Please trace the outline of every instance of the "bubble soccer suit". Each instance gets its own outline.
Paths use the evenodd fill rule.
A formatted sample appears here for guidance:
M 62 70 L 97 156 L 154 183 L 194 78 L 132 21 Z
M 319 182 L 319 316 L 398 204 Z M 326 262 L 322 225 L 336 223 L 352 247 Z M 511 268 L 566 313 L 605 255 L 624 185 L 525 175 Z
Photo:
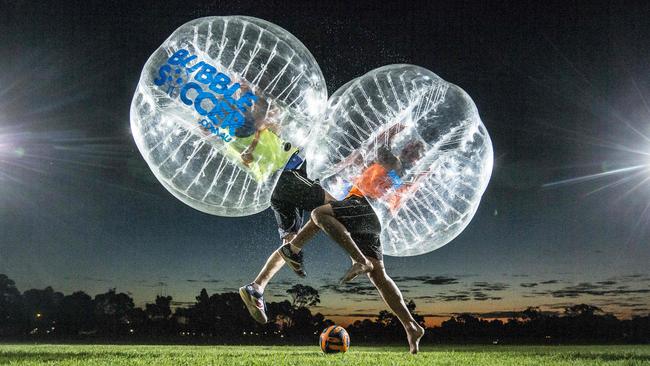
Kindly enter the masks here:
M 430 252 L 448 243 L 464 230 L 474 215 L 490 178 L 493 162 L 493 152 L 490 138 L 469 95 L 459 87 L 445 81 L 427 69 L 411 65 L 390 65 L 373 70 L 345 84 L 330 97 L 323 122 L 315 133 L 320 143 L 312 145 L 309 151 L 308 170 L 311 179 L 320 179 L 323 187 L 339 199 L 343 199 L 352 190 L 366 197 L 381 222 L 381 238 L 384 254 L 395 256 L 410 256 Z M 395 168 L 384 168 L 384 161 L 392 161 Z
M 321 70 L 307 48 L 290 33 L 276 25 L 256 18 L 241 16 L 199 18 L 182 25 L 153 53 L 144 66 L 131 106 L 131 130 L 139 150 L 154 174 L 167 190 L 189 206 L 207 213 L 224 216 L 243 216 L 259 212 L 269 207 L 270 197 L 281 170 L 293 155 L 308 143 L 310 132 L 324 112 L 327 100 L 326 86 Z

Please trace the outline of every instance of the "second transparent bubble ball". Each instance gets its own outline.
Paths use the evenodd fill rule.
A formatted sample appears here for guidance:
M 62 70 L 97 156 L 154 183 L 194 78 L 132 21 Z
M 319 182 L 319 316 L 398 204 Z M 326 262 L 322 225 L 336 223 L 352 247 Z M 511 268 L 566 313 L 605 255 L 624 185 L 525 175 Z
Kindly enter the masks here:
M 445 81 L 427 69 L 411 65 L 388 65 L 374 70 L 347 83 L 333 94 L 329 101 L 324 120 L 316 133 L 319 143 L 312 146 L 308 154 L 308 170 L 310 177 L 320 179 L 324 187 L 338 199 L 344 199 L 354 185 L 361 190 L 377 214 L 382 225 L 381 238 L 384 254 L 395 256 L 410 256 L 426 253 L 445 245 L 461 233 L 474 216 L 491 175 L 493 160 L 493 152 L 490 138 L 469 95 L 459 87 Z M 369 179 L 369 172 L 384 171 L 385 182 Z M 365 177 L 366 182 L 360 181 L 360 177 Z

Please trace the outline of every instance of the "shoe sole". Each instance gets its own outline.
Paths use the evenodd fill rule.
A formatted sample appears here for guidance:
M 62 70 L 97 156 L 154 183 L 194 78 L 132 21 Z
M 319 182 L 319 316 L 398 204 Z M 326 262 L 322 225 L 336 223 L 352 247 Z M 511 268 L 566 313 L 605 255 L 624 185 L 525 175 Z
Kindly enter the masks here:
M 268 321 L 260 310 L 253 301 L 251 303 L 250 297 L 248 293 L 244 287 L 239 288 L 239 293 L 247 309 L 254 320 L 261 324 L 266 324 Z

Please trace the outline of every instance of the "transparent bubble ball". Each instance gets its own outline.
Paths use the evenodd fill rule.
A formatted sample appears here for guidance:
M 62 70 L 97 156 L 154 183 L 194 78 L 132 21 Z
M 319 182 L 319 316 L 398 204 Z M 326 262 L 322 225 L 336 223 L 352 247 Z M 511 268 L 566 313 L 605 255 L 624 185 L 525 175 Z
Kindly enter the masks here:
M 458 86 L 445 81 L 429 70 L 414 65 L 390 65 L 373 70 L 349 82 L 334 93 L 329 100 L 323 123 L 315 133 L 320 141 L 309 148 L 308 171 L 311 178 L 320 179 L 323 187 L 340 200 L 347 196 L 353 184 L 358 187 L 371 204 L 382 225 L 381 239 L 384 254 L 394 256 L 409 256 L 423 254 L 439 248 L 448 243 L 461 233 L 474 216 L 491 175 L 493 163 L 492 143 L 475 105 L 470 96 Z M 381 180 L 372 181 L 372 187 L 358 179 L 375 164 L 380 164 L 386 173 Z
M 326 85 L 321 71 L 313 56 L 297 38 L 278 26 L 260 19 L 242 16 L 200 18 L 182 25 L 152 54 L 144 66 L 131 106 L 131 131 L 139 150 L 156 177 L 174 196 L 194 208 L 207 213 L 224 216 L 242 216 L 257 213 L 269 207 L 271 193 L 282 169 L 291 156 L 308 143 L 311 130 L 323 113 L 327 102 Z

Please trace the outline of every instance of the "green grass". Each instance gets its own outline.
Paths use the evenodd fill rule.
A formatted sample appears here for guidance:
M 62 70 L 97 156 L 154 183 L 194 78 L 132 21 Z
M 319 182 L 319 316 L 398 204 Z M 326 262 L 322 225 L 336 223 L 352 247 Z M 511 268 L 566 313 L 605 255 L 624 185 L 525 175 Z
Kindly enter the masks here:
M 502 346 L 429 346 L 422 349 L 421 353 L 415 356 L 408 354 L 406 347 L 353 347 L 347 354 L 323 355 L 316 346 L 168 346 L 94 345 L 24 345 L 0 345 L 0 364 L 17 365 L 144 365 L 148 366 L 173 365 L 358 365 L 526 365 L 650 365 L 650 346 Z

